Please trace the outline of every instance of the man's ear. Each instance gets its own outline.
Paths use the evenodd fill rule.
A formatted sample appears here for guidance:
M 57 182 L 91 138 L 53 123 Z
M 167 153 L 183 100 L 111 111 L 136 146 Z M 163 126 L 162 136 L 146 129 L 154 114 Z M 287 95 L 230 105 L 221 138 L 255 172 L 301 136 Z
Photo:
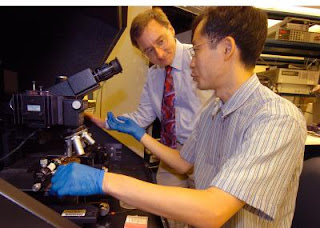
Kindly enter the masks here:
M 236 49 L 236 44 L 234 38 L 230 36 L 226 36 L 228 37 L 225 37 L 223 41 L 224 43 L 224 49 L 225 47 L 224 54 L 224 59 L 225 61 L 230 59 L 233 55 Z
M 171 24 L 168 25 L 168 30 L 173 34 L 171 35 L 175 36 L 175 31 Z

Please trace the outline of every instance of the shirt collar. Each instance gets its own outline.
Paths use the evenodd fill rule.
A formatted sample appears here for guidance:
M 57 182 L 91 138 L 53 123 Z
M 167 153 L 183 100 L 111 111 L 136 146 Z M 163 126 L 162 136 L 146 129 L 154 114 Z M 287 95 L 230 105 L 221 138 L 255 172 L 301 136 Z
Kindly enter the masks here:
M 175 56 L 171 65 L 174 68 L 178 70 L 182 70 L 183 58 L 183 44 L 181 43 L 176 39 L 175 38 L 176 44 Z
M 222 101 L 219 99 L 221 98 L 215 97 L 213 97 L 213 108 L 211 113 L 213 117 L 214 116 L 216 115 L 221 111 Z
M 233 112 L 240 108 L 249 98 L 252 94 L 258 87 L 261 83 L 255 73 L 254 75 L 249 78 L 232 96 L 226 103 L 221 106 L 222 116 L 224 118 L 225 118 Z

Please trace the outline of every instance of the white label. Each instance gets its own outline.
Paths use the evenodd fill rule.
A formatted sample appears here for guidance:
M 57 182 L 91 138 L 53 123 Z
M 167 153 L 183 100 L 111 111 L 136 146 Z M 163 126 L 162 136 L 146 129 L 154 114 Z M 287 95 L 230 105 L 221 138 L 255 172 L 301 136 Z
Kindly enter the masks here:
M 38 112 L 42 111 L 41 110 L 41 109 L 40 105 L 27 105 L 27 111 Z
M 86 212 L 86 210 L 84 209 L 77 209 L 73 210 L 64 210 L 61 215 L 61 216 L 72 217 L 81 217 L 85 216 Z
M 127 217 L 125 223 L 124 228 L 147 228 L 148 221 L 148 217 L 146 216 L 137 216 L 127 215 Z

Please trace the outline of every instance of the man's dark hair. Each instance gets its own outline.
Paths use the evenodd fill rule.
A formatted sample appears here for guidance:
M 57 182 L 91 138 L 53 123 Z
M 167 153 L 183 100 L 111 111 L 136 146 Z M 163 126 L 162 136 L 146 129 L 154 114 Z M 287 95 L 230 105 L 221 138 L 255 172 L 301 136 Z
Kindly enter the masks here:
M 141 36 L 145 28 L 150 21 L 153 20 L 157 21 L 160 24 L 167 28 L 168 28 L 170 24 L 171 24 L 166 15 L 162 10 L 162 9 L 158 7 L 155 7 L 151 9 L 141 13 L 135 17 L 133 21 L 132 22 L 130 30 L 130 36 L 132 44 L 136 47 L 139 48 L 137 43 L 137 39 Z
M 212 40 L 212 48 L 225 37 L 230 36 L 234 38 L 237 46 L 240 50 L 240 57 L 246 68 L 253 68 L 263 49 L 267 34 L 267 16 L 265 12 L 257 8 L 246 6 L 220 6 L 216 7 L 210 7 L 208 8 L 194 20 L 192 28 L 192 38 L 196 28 L 203 19 L 204 22 L 201 35 L 207 35 L 210 40 Z

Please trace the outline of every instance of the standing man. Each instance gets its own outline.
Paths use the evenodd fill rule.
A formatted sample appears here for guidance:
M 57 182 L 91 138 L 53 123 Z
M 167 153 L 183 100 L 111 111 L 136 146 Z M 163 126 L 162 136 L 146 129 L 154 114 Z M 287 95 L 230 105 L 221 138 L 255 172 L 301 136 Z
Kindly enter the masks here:
M 142 13 L 135 17 L 131 25 L 130 34 L 132 44 L 137 48 L 154 64 L 148 71 L 147 80 L 143 89 L 139 106 L 137 110 L 131 113 L 121 115 L 129 118 L 137 123 L 140 127 L 145 128 L 152 124 L 157 117 L 161 123 L 160 142 L 167 146 L 179 150 L 193 130 L 196 116 L 205 102 L 212 93 L 198 90 L 191 76 L 191 71 L 189 67 L 192 58 L 189 50 L 193 45 L 180 43 L 175 37 L 175 31 L 167 17 L 160 8 L 153 8 Z M 158 184 L 164 185 L 184 187 L 194 187 L 193 177 L 189 180 L 187 174 L 180 174 L 161 161 L 158 169 L 156 178 Z M 99 126 L 109 128 L 108 124 L 92 116 L 88 117 Z
M 197 227 L 273 227 L 290 228 L 293 217 L 300 173 L 302 169 L 306 131 L 306 124 L 303 115 L 293 104 L 277 95 L 260 83 L 253 70 L 256 62 L 263 48 L 267 32 L 267 18 L 265 12 L 252 7 L 236 7 L 211 7 L 196 19 L 193 30 L 193 56 L 191 64 L 192 76 L 197 83 L 198 88 L 215 90 L 216 98 L 212 98 L 203 110 L 191 135 L 184 145 L 180 153 L 157 142 L 133 121 L 125 117 L 114 118 L 109 114 L 108 122 L 111 128 L 133 135 L 162 160 L 181 173 L 185 173 L 194 166 L 196 189 L 191 189 L 156 185 L 125 176 L 111 173 L 75 163 L 59 167 L 52 180 L 52 191 L 60 195 L 81 195 L 103 193 L 109 194 L 141 209 L 152 213 L 179 220 Z

